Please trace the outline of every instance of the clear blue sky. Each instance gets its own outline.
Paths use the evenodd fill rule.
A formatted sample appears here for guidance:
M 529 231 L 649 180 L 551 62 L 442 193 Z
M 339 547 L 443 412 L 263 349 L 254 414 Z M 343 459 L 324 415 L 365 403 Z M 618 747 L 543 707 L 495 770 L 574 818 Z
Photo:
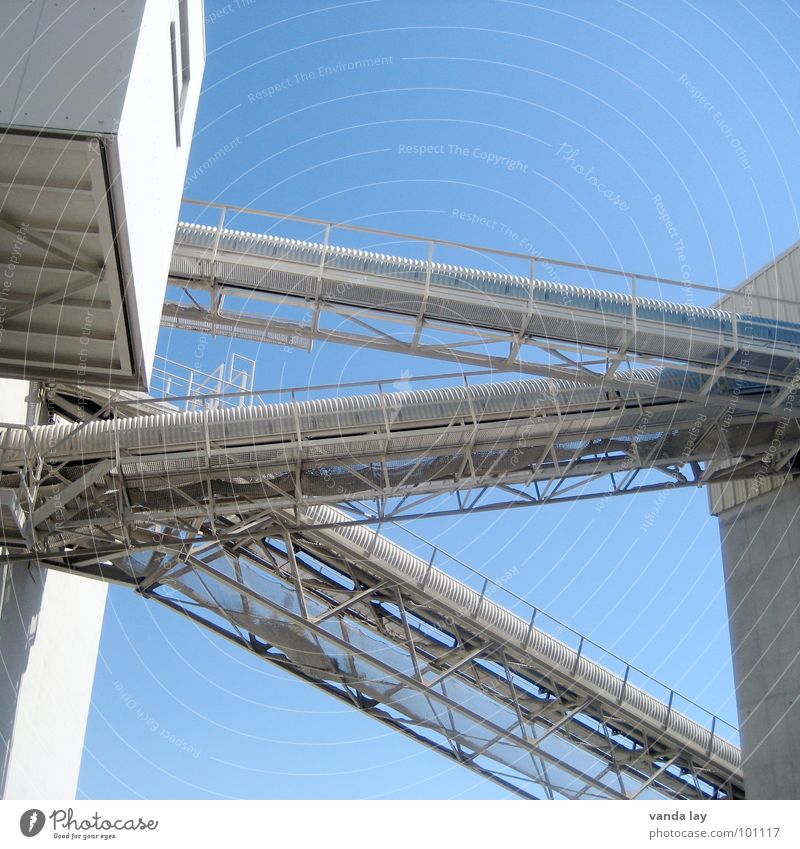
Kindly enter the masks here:
M 265 0 L 206 0 L 208 62 L 189 169 L 187 196 L 541 254 L 732 287 L 800 237 L 795 192 L 800 176 L 798 151 L 800 3 L 774 0 L 676 2 L 544 0 L 540 3 L 438 0 L 270 3 Z M 79 791 L 87 798 L 506 798 L 506 793 L 279 671 L 221 643 L 154 604 L 112 587 L 107 609 Z M 599 510 L 595 503 L 419 523 L 416 529 L 491 575 L 518 568 L 509 587 L 733 722 L 736 718 L 716 519 L 709 517 L 705 491 L 670 492 L 650 530 L 639 529 L 656 496 L 612 500 Z M 311 354 L 240 345 L 234 349 L 258 357 L 258 387 L 356 380 L 450 369 L 346 348 L 316 347 Z M 160 352 L 179 360 L 190 344 L 184 336 L 162 334 Z M 222 339 L 205 351 L 203 366 L 211 370 L 235 348 Z M 675 227 L 671 234 L 660 216 L 666 209 Z

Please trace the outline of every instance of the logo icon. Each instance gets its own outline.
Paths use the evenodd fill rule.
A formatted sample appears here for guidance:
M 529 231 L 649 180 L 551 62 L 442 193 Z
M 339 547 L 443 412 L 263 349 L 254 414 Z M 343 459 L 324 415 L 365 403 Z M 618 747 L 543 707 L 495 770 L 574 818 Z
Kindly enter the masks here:
M 22 834 L 28 837 L 32 837 L 38 835 L 44 827 L 46 819 L 44 813 L 38 809 L 31 809 L 23 813 L 20 819 L 20 829 Z
M 411 371 L 408 369 L 403 369 L 399 378 L 393 382 L 392 387 L 395 392 L 406 392 L 412 390 L 412 383 L 410 379 L 412 375 Z

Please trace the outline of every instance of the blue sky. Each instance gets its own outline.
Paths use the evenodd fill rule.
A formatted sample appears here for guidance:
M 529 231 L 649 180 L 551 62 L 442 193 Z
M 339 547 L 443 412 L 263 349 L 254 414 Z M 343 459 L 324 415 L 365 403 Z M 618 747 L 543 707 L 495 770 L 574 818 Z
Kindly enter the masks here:
M 278 3 L 206 0 L 207 68 L 187 179 L 187 197 L 376 227 L 666 276 L 731 288 L 800 237 L 795 199 L 800 88 L 793 48 L 800 35 L 800 4 L 775 0 L 679 2 L 436 2 Z M 111 588 L 80 780 L 80 796 L 91 798 L 506 798 L 507 793 L 315 691 L 131 594 Z M 517 568 L 508 587 L 729 720 L 736 718 L 716 519 L 708 515 L 705 491 L 669 492 L 649 530 L 640 528 L 657 495 L 417 523 L 415 529 L 493 576 Z M 234 350 L 258 357 L 257 384 L 262 388 L 433 373 L 450 367 L 329 346 L 316 346 L 311 353 L 215 341 L 204 350 L 203 367 L 212 370 Z M 162 332 L 160 353 L 184 360 L 191 339 Z

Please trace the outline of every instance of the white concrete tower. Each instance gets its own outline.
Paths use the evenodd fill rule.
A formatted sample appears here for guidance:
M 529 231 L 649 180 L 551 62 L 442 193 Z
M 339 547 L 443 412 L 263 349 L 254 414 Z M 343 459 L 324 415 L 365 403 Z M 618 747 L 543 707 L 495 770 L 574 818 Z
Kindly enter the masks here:
M 800 482 L 793 481 L 790 474 L 798 459 L 788 460 L 784 476 L 765 476 L 761 465 L 754 467 L 752 477 L 710 488 L 711 509 L 719 518 L 742 748 L 745 791 L 750 799 L 800 799 L 800 639 Z M 800 323 L 800 241 L 742 284 L 721 306 L 738 312 Z M 800 415 L 800 371 L 798 367 L 792 390 L 784 393 L 775 412 L 781 421 Z M 779 425 L 772 451 L 781 451 Z
M 41 386 L 68 384 L 82 411 L 81 386 L 147 389 L 205 61 L 203 0 L 119 0 L 105 4 L 84 0 L 5 0 L 0 6 L 0 261 L 0 421 L 14 423 L 46 419 L 49 411 L 28 404 L 26 397 L 42 398 Z M 16 563 L 0 541 L 0 794 L 5 798 L 73 798 L 76 790 L 107 587 Z

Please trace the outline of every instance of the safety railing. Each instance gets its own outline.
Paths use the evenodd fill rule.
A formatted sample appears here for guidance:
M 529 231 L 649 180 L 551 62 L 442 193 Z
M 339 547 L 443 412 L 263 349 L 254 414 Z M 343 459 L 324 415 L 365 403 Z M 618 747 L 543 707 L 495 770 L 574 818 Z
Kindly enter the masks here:
M 184 411 L 199 409 L 201 404 L 211 409 L 223 406 L 243 406 L 252 402 L 256 364 L 255 360 L 234 352 L 225 363 L 221 363 L 214 371 L 208 372 L 160 355 L 155 356 L 150 391 L 156 401 L 160 398 Z
M 476 617 L 484 600 L 491 601 L 529 623 L 530 636 L 538 629 L 559 640 L 575 651 L 577 660 L 583 657 L 604 667 L 624 680 L 622 699 L 627 686 L 638 687 L 668 706 L 664 728 L 668 727 L 670 714 L 675 711 L 710 729 L 713 738 L 720 737 L 738 746 L 738 731 L 734 725 L 606 648 L 511 590 L 506 584 L 514 574 L 509 571 L 509 578 L 493 579 L 445 549 L 422 536 L 406 525 L 387 520 L 374 525 L 375 531 L 386 535 L 411 553 L 427 562 L 429 570 L 440 569 L 477 592 L 479 600 L 476 610 L 465 611 L 465 615 Z M 0 468 L 3 461 L 3 445 L 7 431 L 18 430 L 26 432 L 26 448 L 20 482 L 31 533 L 35 532 L 31 520 L 37 501 L 38 483 L 42 478 L 45 465 L 44 454 L 55 446 L 50 443 L 39 445 L 34 430 L 24 425 L 9 424 L 0 426 L 4 430 L 0 444 Z M 374 520 L 377 514 L 362 504 L 362 517 Z M 115 456 L 110 465 L 120 465 L 119 442 L 115 437 Z M 198 400 L 201 405 L 212 402 L 202 395 Z M 50 440 L 43 432 L 40 438 Z M 116 433 L 116 418 L 112 424 Z
M 170 389 L 163 397 L 153 397 L 149 405 L 149 414 L 157 414 L 159 404 L 163 404 L 163 412 L 174 412 L 176 407 L 184 411 L 235 407 L 311 400 L 318 397 L 344 397 L 356 394 L 384 394 L 408 391 L 412 389 L 450 387 L 458 385 L 473 386 L 489 382 L 504 382 L 515 378 L 514 374 L 484 370 L 413 375 L 404 371 L 400 374 L 377 379 L 309 385 L 293 385 L 268 389 L 233 391 L 227 390 L 213 392 L 205 385 L 207 392 L 199 388 L 201 378 L 219 379 L 213 374 L 196 372 L 194 380 L 187 366 L 185 374 L 181 374 L 180 364 L 162 357 L 163 368 L 155 367 L 154 374 L 160 372 L 162 376 L 154 380 L 154 387 Z M 188 394 L 173 394 L 183 386 L 193 390 Z M 220 383 L 227 387 L 234 386 L 229 380 L 221 379 Z M 113 411 L 117 403 L 112 398 L 107 406 Z
M 627 661 L 558 618 L 549 614 L 508 588 L 507 584 L 516 574 L 510 569 L 498 580 L 493 579 L 435 543 L 416 532 L 407 524 L 388 521 L 372 526 L 376 532 L 388 536 L 399 545 L 426 561 L 430 570 L 438 568 L 480 593 L 480 600 L 489 599 L 529 623 L 530 634 L 536 628 L 561 641 L 577 652 L 576 658 L 584 657 L 603 666 L 624 680 L 624 687 L 633 686 L 643 690 L 667 705 L 667 720 L 674 710 L 711 730 L 711 741 L 719 737 L 739 746 L 739 732 L 737 726 Z M 374 518 L 377 514 L 362 503 L 363 515 Z
M 180 218 L 186 222 L 214 228 L 216 234 L 209 259 L 214 262 L 223 230 L 228 229 L 313 242 L 323 247 L 323 254 L 331 246 L 381 253 L 401 252 L 403 259 L 460 266 L 481 267 L 526 278 L 619 293 L 635 298 L 650 298 L 693 307 L 714 308 L 723 297 L 731 295 L 731 288 L 657 275 L 636 272 L 499 248 L 474 245 L 447 239 L 439 239 L 353 224 L 333 222 L 311 217 L 279 213 L 220 203 L 200 201 L 184 198 Z M 753 305 L 763 302 L 773 307 L 793 303 L 787 299 L 747 292 L 746 302 Z M 562 280 L 560 270 L 568 271 L 568 280 Z

